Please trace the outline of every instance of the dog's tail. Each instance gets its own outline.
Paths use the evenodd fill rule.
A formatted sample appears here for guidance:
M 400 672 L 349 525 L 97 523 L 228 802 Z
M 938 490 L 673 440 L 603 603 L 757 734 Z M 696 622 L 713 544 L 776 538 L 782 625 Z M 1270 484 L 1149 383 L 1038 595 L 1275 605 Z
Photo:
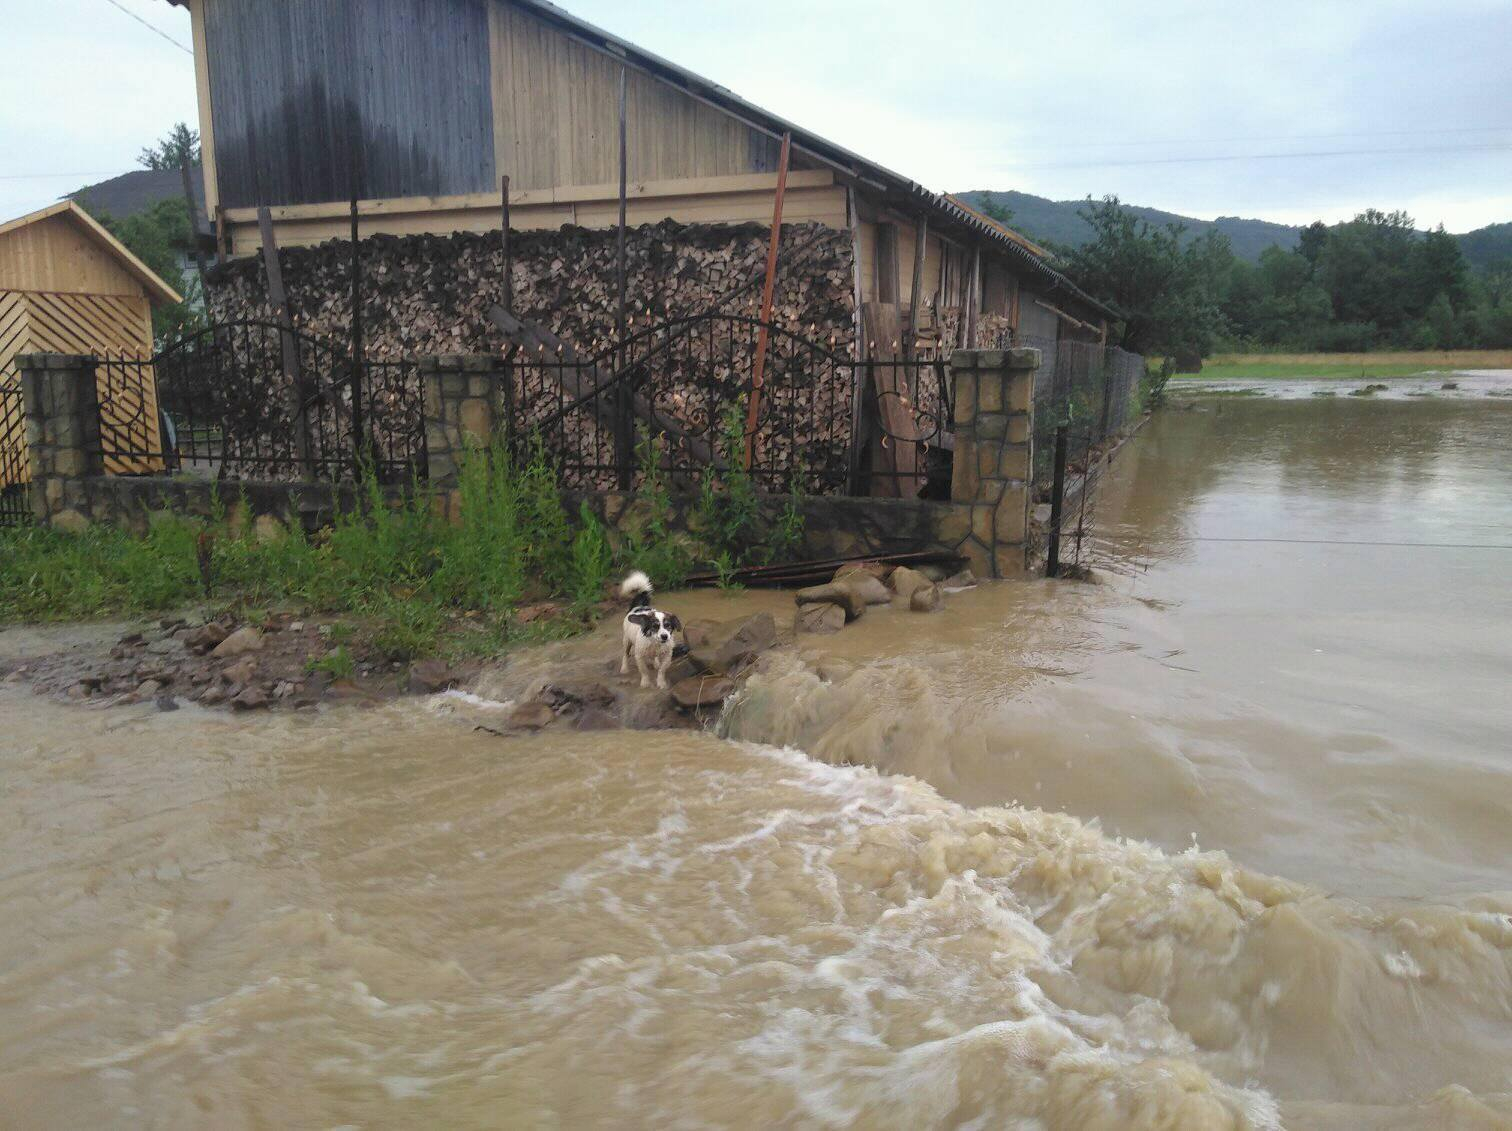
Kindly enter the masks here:
M 633 607 L 649 604 L 653 590 L 651 580 L 644 572 L 637 570 L 629 574 L 620 585 L 620 594 L 622 599 L 630 601 Z

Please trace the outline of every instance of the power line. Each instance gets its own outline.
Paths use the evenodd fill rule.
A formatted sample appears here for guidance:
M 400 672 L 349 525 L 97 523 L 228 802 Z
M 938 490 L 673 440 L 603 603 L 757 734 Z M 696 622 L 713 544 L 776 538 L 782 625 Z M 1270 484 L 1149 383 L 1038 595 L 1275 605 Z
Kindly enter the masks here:
M 1134 160 L 1033 163 L 1010 163 L 999 168 L 1019 170 L 1086 168 L 1111 168 L 1152 165 L 1274 160 L 1371 155 L 1416 155 L 1432 153 L 1465 152 L 1512 152 L 1512 145 L 1467 145 L 1435 147 L 1402 147 L 1386 149 L 1370 149 L 1248 154 L 1138 159 Z
M 126 8 L 116 0 L 105 0 L 111 5 L 152 32 L 193 57 L 192 49 L 135 13 Z
M 1025 143 L 1016 147 L 1020 149 L 1053 149 L 1057 151 L 1173 145 L 1194 145 L 1300 141 L 1376 137 L 1412 137 L 1426 134 L 1435 136 L 1448 135 L 1498 133 L 1512 132 L 1512 125 L 1483 127 L 1453 127 L 1449 128 L 1429 127 L 1411 130 L 1356 131 L 1350 132 L 1302 134 L 1260 135 L 1203 138 L 1199 137 L 1158 139 L 1123 139 L 1099 141 Z M 986 148 L 984 145 L 965 148 Z

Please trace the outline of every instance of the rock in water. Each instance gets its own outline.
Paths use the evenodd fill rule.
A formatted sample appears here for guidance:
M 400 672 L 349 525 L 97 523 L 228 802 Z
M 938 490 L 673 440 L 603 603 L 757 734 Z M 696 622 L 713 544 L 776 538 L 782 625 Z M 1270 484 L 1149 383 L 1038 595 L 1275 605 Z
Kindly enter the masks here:
M 228 658 L 259 650 L 264 646 L 261 632 L 253 626 L 246 626 L 232 633 L 213 648 L 211 655 L 216 658 Z
M 727 677 L 719 676 L 695 676 L 680 681 L 672 687 L 671 692 L 674 699 L 683 709 L 696 709 L 717 706 L 735 690 L 735 682 Z
M 795 601 L 800 606 L 816 604 L 830 604 L 842 608 L 847 622 L 857 619 L 865 613 L 866 602 L 862 595 L 846 583 L 831 583 L 824 585 L 811 587 L 800 590 L 795 594 Z
M 928 586 L 932 584 L 929 579 L 920 573 L 907 567 L 899 567 L 894 571 L 889 580 L 889 584 L 896 595 L 906 600 L 911 598 L 915 591 Z
M 418 662 L 412 665 L 409 670 L 409 687 L 412 692 L 428 694 L 444 690 L 452 686 L 456 681 L 447 665 L 443 661 L 431 659 Z
M 508 724 L 512 729 L 539 730 L 551 724 L 557 716 L 545 702 L 535 701 L 519 705 L 509 715 Z
M 245 689 L 231 700 L 232 708 L 238 710 L 247 710 L 266 708 L 271 700 L 265 690 L 257 686 L 253 686 Z
M 799 607 L 796 620 L 796 631 L 800 633 L 817 634 L 830 634 L 840 631 L 846 623 L 845 611 L 841 606 L 825 603 Z
M 854 572 L 834 584 L 842 585 L 856 593 L 868 605 L 882 605 L 890 603 L 892 595 L 886 585 L 873 575 L 863 572 Z
M 943 608 L 943 598 L 941 587 L 937 584 L 932 584 L 914 590 L 909 599 L 911 610 L 917 612 L 931 612 Z
M 727 622 L 708 630 L 702 645 L 696 646 L 690 660 L 699 669 L 727 673 L 744 668 L 777 642 L 776 622 L 770 613 L 759 613 L 739 621 Z
M 973 587 L 977 584 L 977 580 L 971 569 L 965 569 L 941 582 L 945 590 Z

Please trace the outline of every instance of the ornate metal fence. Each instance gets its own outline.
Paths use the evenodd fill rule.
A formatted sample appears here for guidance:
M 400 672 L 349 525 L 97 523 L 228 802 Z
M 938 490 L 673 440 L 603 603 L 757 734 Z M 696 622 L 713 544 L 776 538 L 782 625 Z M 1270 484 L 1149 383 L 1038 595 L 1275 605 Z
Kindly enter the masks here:
M 0 528 L 28 525 L 32 519 L 28 494 L 28 461 L 24 422 L 24 409 L 21 389 L 17 379 L 0 376 Z
M 518 349 L 510 355 L 507 412 L 514 442 L 522 448 L 537 436 L 568 487 L 605 489 L 632 483 L 641 469 L 646 436 L 659 437 L 659 467 L 675 482 L 692 483 L 710 468 L 742 461 L 749 444 L 751 475 L 760 489 L 781 491 L 796 483 L 809 494 L 835 494 L 885 483 L 891 488 L 878 492 L 915 496 L 925 489 L 931 465 L 929 452 L 949 445 L 950 397 L 944 363 L 931 356 L 857 361 L 787 328 L 739 315 L 709 313 L 659 324 L 587 357 L 565 349 Z M 752 386 L 761 352 L 759 390 Z
M 101 451 L 108 468 L 123 472 L 188 471 L 230 479 L 300 479 L 351 480 L 370 467 L 384 481 L 399 481 L 424 472 L 424 436 L 418 366 L 409 361 L 353 363 L 349 354 L 310 336 L 269 322 L 243 321 L 209 327 L 175 343 L 150 359 L 107 357 L 99 359 Z

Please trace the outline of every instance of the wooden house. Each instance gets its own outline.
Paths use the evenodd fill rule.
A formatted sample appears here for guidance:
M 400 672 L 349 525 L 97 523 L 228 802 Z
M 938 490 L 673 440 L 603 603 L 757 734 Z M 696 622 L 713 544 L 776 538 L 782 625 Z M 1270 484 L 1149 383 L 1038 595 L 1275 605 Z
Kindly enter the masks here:
M 13 385 L 18 379 L 15 357 L 32 351 L 151 358 L 153 351 L 151 309 L 154 304 L 183 301 L 178 294 L 72 200 L 66 200 L 0 225 L 0 384 Z M 131 444 L 143 451 L 155 450 L 160 440 L 156 403 L 141 403 L 137 396 L 156 397 L 150 382 L 144 392 L 122 391 L 118 396 L 101 387 L 102 415 L 115 413 L 117 427 L 136 433 Z M 25 459 L 15 451 L 0 452 L 1 488 L 24 476 Z M 110 458 L 105 467 L 112 472 L 141 472 L 155 469 L 151 460 Z M 12 447 L 23 443 L 21 428 L 0 428 L 1 441 Z
M 1076 288 L 1030 240 L 960 204 L 751 104 L 726 89 L 539 0 L 168 0 L 191 12 L 208 214 L 215 220 L 223 253 L 249 256 L 261 247 L 256 207 L 269 206 L 279 246 L 316 243 L 346 233 L 350 198 L 357 196 L 364 233 L 408 234 L 498 230 L 500 177 L 510 177 L 512 227 L 613 226 L 618 218 L 620 82 L 625 83 L 628 221 L 770 222 L 781 136 L 793 138 L 784 221 L 821 223 L 852 234 L 857 306 L 887 326 L 915 327 L 944 346 L 1004 344 L 1010 337 L 1099 339 L 1114 312 Z

